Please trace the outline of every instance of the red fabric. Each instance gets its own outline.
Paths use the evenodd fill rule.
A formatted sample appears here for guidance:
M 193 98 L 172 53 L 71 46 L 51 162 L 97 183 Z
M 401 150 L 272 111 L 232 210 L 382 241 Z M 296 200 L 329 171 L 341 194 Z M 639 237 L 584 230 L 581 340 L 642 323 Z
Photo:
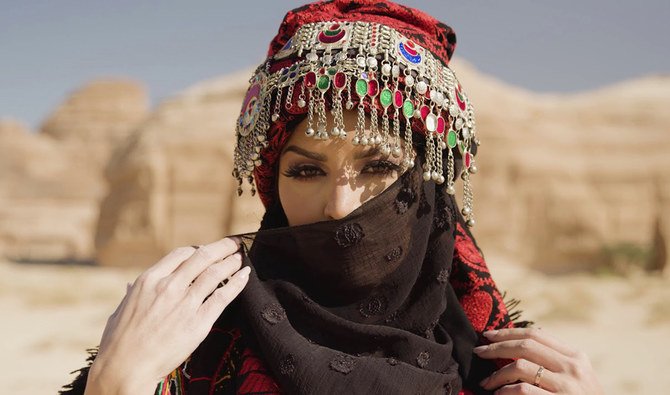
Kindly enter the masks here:
M 238 373 L 242 380 L 237 390 L 237 394 L 280 394 L 281 392 L 278 385 L 270 374 L 262 361 L 250 348 L 246 348 L 242 354 L 242 365 Z
M 423 11 L 385 0 L 331 0 L 311 3 L 287 12 L 280 26 L 277 34 L 271 42 L 267 53 L 268 57 L 277 53 L 303 24 L 324 21 L 352 21 L 375 22 L 392 27 L 430 51 L 447 66 L 456 47 L 456 37 L 453 29 Z

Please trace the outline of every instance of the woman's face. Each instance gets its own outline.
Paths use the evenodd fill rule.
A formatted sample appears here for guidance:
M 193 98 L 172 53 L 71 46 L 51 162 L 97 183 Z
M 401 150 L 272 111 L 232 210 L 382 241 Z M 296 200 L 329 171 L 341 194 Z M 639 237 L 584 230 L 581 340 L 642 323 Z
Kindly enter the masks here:
M 344 111 L 344 120 L 347 137 L 343 139 L 332 137 L 326 140 L 320 140 L 304 135 L 308 125 L 306 119 L 297 126 L 280 155 L 278 187 L 280 200 L 290 226 L 343 218 L 368 200 L 382 192 L 398 178 L 401 172 L 402 155 L 396 158 L 392 155 L 385 156 L 376 148 L 368 146 L 355 146 L 351 142 L 355 134 L 356 113 L 352 111 Z M 328 125 L 333 124 L 330 117 Z

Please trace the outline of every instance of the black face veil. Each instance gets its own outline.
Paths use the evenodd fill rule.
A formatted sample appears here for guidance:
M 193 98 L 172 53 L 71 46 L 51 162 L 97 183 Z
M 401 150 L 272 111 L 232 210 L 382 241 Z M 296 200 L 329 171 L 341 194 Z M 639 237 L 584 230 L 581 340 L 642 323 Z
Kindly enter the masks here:
M 419 163 L 381 193 L 342 219 L 292 227 L 275 227 L 286 222 L 279 207 L 269 209 L 259 232 L 242 236 L 246 250 L 245 263 L 253 267 L 248 284 L 240 297 L 239 306 L 258 347 L 281 386 L 289 393 L 304 394 L 343 392 L 399 394 L 414 393 L 458 393 L 465 381 L 478 380 L 493 372 L 492 363 L 472 357 L 472 349 L 477 341 L 477 335 L 463 311 L 449 282 L 454 250 L 454 228 L 459 216 L 454 199 L 433 183 L 422 180 Z M 469 382 L 468 388 L 479 388 Z

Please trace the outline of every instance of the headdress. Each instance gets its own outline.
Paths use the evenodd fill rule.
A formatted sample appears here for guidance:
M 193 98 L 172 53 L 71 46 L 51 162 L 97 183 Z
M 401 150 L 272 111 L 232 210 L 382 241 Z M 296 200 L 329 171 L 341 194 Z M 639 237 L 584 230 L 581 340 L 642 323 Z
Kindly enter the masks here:
M 474 159 L 478 143 L 473 107 L 448 64 L 455 47 L 455 35 L 452 29 L 427 15 L 393 3 L 395 16 L 368 13 L 366 9 L 377 6 L 373 1 L 330 1 L 320 3 L 320 12 L 308 15 L 287 15 L 277 36 L 271 44 L 268 57 L 254 72 L 236 125 L 237 137 L 233 174 L 239 181 L 238 193 L 242 193 L 243 180 L 248 180 L 254 193 L 254 180 L 266 206 L 275 198 L 272 180 L 279 151 L 287 139 L 287 119 L 301 114 L 307 117 L 307 135 L 317 139 L 346 138 L 343 119 L 343 110 L 357 111 L 358 117 L 353 144 L 378 146 L 383 154 L 399 156 L 404 148 L 404 167 L 414 167 L 414 133 L 422 138 L 424 160 L 423 180 L 446 184 L 448 194 L 455 194 L 455 178 L 460 167 L 464 187 L 462 211 L 468 225 L 474 225 L 473 198 L 469 176 L 477 171 Z M 326 115 L 329 109 L 335 124 L 328 125 Z

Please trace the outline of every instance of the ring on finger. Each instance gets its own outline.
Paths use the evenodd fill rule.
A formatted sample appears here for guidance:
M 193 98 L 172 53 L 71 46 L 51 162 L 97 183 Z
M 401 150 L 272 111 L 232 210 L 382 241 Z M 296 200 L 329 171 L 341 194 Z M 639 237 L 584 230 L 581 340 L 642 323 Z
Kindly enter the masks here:
M 540 383 L 542 376 L 543 370 L 544 372 L 544 367 L 541 365 L 540 365 L 535 375 L 535 379 L 534 380 L 533 385 L 537 387 L 540 387 Z

